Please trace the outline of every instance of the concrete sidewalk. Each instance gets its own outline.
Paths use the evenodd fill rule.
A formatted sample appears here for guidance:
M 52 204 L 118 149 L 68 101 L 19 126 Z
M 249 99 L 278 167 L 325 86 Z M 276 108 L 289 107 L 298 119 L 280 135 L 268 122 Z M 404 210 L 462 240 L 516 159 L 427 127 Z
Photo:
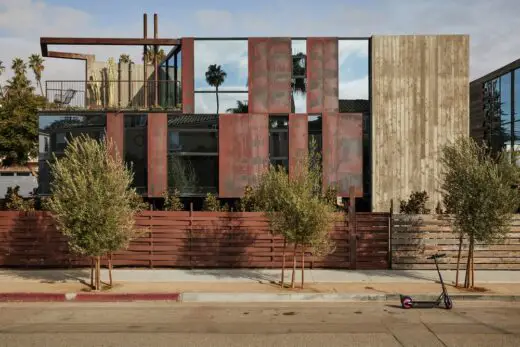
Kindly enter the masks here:
M 280 280 L 281 270 L 277 269 L 196 269 L 192 270 L 178 269 L 113 269 L 113 278 L 114 282 L 151 283 L 217 283 L 265 283 L 276 282 Z M 305 270 L 305 283 L 312 283 L 431 283 L 439 280 L 437 271 L 424 270 L 320 270 Z M 44 270 L 29 270 L 5 269 L 0 271 L 0 282 L 18 282 L 23 281 L 52 283 L 57 282 L 70 283 L 82 280 L 87 281 L 90 277 L 90 271 L 86 269 Z M 479 284 L 507 283 L 520 284 L 520 271 L 486 271 L 482 270 L 475 273 L 475 282 Z M 449 284 L 455 282 L 455 271 L 441 271 L 445 282 Z M 103 268 L 101 277 L 105 282 L 108 278 L 108 271 Z M 286 270 L 286 280 L 290 280 L 291 270 Z M 300 281 L 301 271 L 297 271 L 295 280 Z M 459 281 L 463 280 L 465 271 L 461 271 Z

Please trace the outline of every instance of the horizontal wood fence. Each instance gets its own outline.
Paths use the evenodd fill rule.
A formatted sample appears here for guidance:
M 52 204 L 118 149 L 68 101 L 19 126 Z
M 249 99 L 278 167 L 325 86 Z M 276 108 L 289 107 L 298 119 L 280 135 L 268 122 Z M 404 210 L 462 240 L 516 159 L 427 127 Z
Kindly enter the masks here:
M 443 269 L 456 269 L 459 239 L 459 235 L 453 232 L 450 221 L 450 217 L 445 215 L 417 215 L 413 216 L 401 215 L 392 215 L 392 224 L 391 246 L 392 252 L 392 269 L 436 269 L 433 261 L 426 258 L 431 255 L 437 253 L 446 253 L 446 257 L 439 260 Z M 475 269 L 490 270 L 494 269 L 505 270 L 520 270 L 520 217 L 515 216 L 512 222 L 510 231 L 503 240 L 489 245 L 476 244 L 474 258 Z M 464 240 L 461 259 L 461 269 L 465 269 L 466 265 L 469 240 Z
M 270 233 L 268 222 L 262 213 L 183 212 L 145 211 L 136 218 L 137 225 L 145 229 L 143 235 L 132 242 L 127 250 L 115 253 L 113 257 L 113 266 L 128 267 L 240 268 L 277 268 L 282 266 L 283 239 Z M 69 251 L 66 238 L 56 231 L 52 217 L 47 212 L 0 212 L 0 266 L 13 267 L 78 267 L 90 265 L 88 259 L 73 256 Z M 334 253 L 318 258 L 306 253 L 306 266 L 311 268 L 370 269 L 386 269 L 389 265 L 389 214 L 379 213 L 356 213 L 355 228 L 349 228 L 349 217 L 342 214 L 331 230 L 331 237 L 335 244 Z M 292 261 L 292 247 L 287 247 L 287 262 Z M 298 263 L 302 257 L 298 256 Z

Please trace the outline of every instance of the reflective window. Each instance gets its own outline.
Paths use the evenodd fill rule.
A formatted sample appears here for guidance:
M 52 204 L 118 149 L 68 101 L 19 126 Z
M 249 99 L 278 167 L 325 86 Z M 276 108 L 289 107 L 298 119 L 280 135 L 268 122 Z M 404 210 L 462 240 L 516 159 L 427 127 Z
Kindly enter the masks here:
M 292 77 L 291 84 L 292 92 L 291 94 L 292 98 L 291 102 L 292 102 L 291 108 L 293 113 L 306 113 L 306 100 L 307 86 L 306 65 L 307 61 L 306 56 L 306 40 L 291 40 L 292 50 Z
M 147 115 L 124 115 L 124 159 L 127 164 L 130 165 L 134 173 L 134 177 L 133 186 L 141 193 L 147 192 L 147 174 L 148 170 L 147 163 Z
M 49 115 L 43 114 L 39 116 L 39 153 L 38 194 L 50 194 L 51 175 L 48 163 L 53 157 L 53 153 L 59 158 L 64 155 L 64 151 L 69 141 L 82 134 L 86 134 L 90 137 L 100 140 L 104 139 L 106 128 L 106 115 L 102 114 L 76 115 Z
M 213 193 L 217 192 L 218 184 L 218 115 L 205 114 L 201 115 L 168 115 L 168 184 L 170 189 L 177 189 L 183 196 L 192 195 L 204 195 L 209 192 Z
M 269 116 L 269 151 L 270 163 L 275 167 L 282 166 L 286 171 L 288 170 L 289 146 L 288 120 L 288 116 Z
M 316 151 L 321 154 L 322 150 L 322 115 L 308 115 L 308 130 L 309 152 L 312 147 L 312 143 L 314 143 L 316 147 Z
M 181 61 L 182 49 L 177 52 L 175 47 L 168 53 L 169 58 L 164 60 L 159 69 L 159 80 L 164 82 L 159 83 L 159 101 L 161 106 L 166 107 L 180 106 L 182 102 L 181 89 Z
M 502 142 L 504 147 L 509 151 L 511 150 L 511 139 L 512 135 L 511 133 L 512 129 L 511 118 L 511 106 L 512 108 L 511 99 L 511 74 L 509 73 L 500 77 L 500 113 L 502 133 Z
M 340 112 L 363 112 L 368 111 L 369 89 L 369 40 L 364 40 L 340 39 L 338 42 L 338 63 L 339 69 L 338 74 L 339 92 L 339 104 Z
M 194 47 L 194 72 L 195 112 L 204 114 L 235 113 L 246 105 L 248 101 L 248 44 L 247 40 L 195 40 Z
M 515 119 L 514 128 L 514 142 L 515 146 L 520 146 L 520 68 L 514 71 L 514 121 Z M 520 148 L 515 148 L 515 151 L 520 151 Z

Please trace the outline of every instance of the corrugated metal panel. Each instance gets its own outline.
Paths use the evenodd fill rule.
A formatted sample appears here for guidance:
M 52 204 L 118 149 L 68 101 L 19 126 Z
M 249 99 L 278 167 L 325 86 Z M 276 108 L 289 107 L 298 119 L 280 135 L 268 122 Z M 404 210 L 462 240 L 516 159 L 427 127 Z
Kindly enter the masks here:
M 182 93 L 182 97 L 183 113 L 194 113 L 194 38 L 182 38 L 182 61 L 181 66 L 182 70 L 181 77 Z
M 351 114 L 323 113 L 323 178 L 324 187 L 331 186 L 335 186 L 338 190 L 338 196 L 349 197 L 349 190 L 351 186 L 355 186 L 355 193 L 357 197 L 363 197 L 363 165 L 362 124 L 363 118 L 362 114 Z
M 167 117 L 167 113 L 148 113 L 148 170 L 148 197 L 160 197 L 167 189 L 167 138 L 168 134 Z
M 106 131 L 107 135 L 107 139 L 111 138 L 114 144 L 114 150 L 118 150 L 117 151 L 122 158 L 123 157 L 122 150 L 123 152 L 124 138 L 124 113 L 107 113 L 107 129 Z
M 441 171 L 440 156 L 442 148 L 457 137 L 469 135 L 469 37 L 465 35 L 454 35 L 422 36 L 373 36 L 372 41 L 372 172 L 372 211 L 388 211 L 392 200 L 407 199 L 412 191 L 426 190 L 430 197 L 430 208 L 434 208 L 437 203 L 441 201 L 440 184 Z
M 256 175 L 260 173 L 262 169 L 267 167 L 269 153 L 268 136 L 268 115 L 246 114 L 222 114 L 219 119 L 219 196 L 229 198 L 242 196 L 246 185 L 250 185 L 254 184 Z
M 248 41 L 249 57 L 249 112 L 254 113 L 289 113 L 291 109 L 291 79 L 292 69 L 291 40 L 288 38 L 250 38 Z
M 307 38 L 307 78 L 308 82 L 307 101 L 307 113 L 338 112 L 339 108 L 338 83 L 338 42 L 337 38 Z
M 289 117 L 289 173 L 290 177 L 294 177 L 296 175 L 297 171 L 301 164 L 302 159 L 306 157 L 308 153 L 308 114 L 290 114 Z

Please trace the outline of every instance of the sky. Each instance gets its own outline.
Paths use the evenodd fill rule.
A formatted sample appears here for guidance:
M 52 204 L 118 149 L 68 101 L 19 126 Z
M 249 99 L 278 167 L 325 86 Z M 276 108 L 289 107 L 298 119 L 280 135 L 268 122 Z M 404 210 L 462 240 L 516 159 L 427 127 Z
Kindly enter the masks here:
M 381 34 L 470 34 L 470 78 L 475 79 L 520 57 L 520 47 L 517 29 L 520 25 L 520 1 L 512 0 L 326 0 L 300 0 L 296 2 L 287 0 L 265 0 L 261 2 L 242 0 L 194 0 L 188 1 L 152 0 L 0 0 L 0 58 L 7 67 L 15 56 L 25 58 L 34 53 L 40 53 L 39 36 L 93 37 L 142 37 L 142 14 L 148 12 L 149 34 L 153 33 L 153 13 L 159 13 L 159 37 L 177 38 L 185 36 L 205 37 L 290 36 L 294 37 L 317 36 L 362 37 Z M 228 79 L 222 89 L 241 88 L 247 75 L 247 46 L 240 41 L 217 50 L 208 43 L 199 42 L 195 54 L 195 76 L 203 79 L 202 67 L 218 55 L 220 64 L 227 64 Z M 347 95 L 351 98 L 363 97 L 368 80 L 367 51 L 357 43 L 340 43 L 340 95 Z M 43 80 L 82 79 L 84 71 L 83 62 L 47 58 Z M 96 60 L 106 60 L 109 56 L 117 57 L 122 53 L 128 53 L 138 61 L 140 56 L 138 47 L 53 46 L 54 50 L 96 54 Z M 234 106 L 238 95 L 224 96 L 221 109 Z M 4 83 L 11 73 L 7 71 L 0 78 L 0 83 Z M 203 81 L 195 82 L 199 89 L 209 88 Z M 205 108 L 213 108 L 208 94 Z M 205 52 L 197 57 L 197 51 Z M 296 100 L 297 107 L 303 102 Z

